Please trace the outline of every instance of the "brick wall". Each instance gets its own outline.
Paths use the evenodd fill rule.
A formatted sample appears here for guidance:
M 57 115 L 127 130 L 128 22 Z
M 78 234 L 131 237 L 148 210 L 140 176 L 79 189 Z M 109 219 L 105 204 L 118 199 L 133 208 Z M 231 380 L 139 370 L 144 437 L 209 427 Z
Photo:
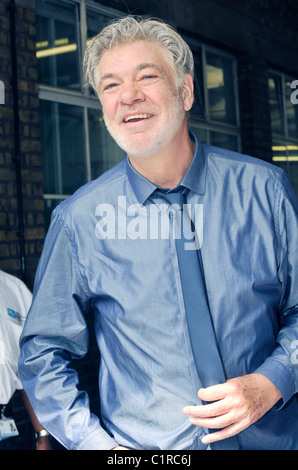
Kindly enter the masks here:
M 10 8 L 10 1 L 0 2 L 0 78 L 5 84 L 5 104 L 0 105 L 0 269 L 4 270 L 19 277 L 22 277 L 21 251 L 22 227 L 20 232 L 20 220 L 23 220 L 24 230 L 24 253 L 26 268 L 26 283 L 32 288 L 36 267 L 41 251 L 45 234 L 44 225 L 40 125 L 37 66 L 35 55 L 35 38 L 36 30 L 35 25 L 34 2 L 17 1 L 15 9 L 15 41 L 17 52 L 16 56 L 18 71 L 17 76 L 13 74 L 11 45 Z M 21 181 L 20 192 L 22 201 L 18 201 L 18 191 L 16 161 L 18 161 L 21 174 Z M 14 106 L 16 97 L 12 89 L 17 79 L 17 113 Z M 18 137 L 16 134 L 16 122 L 18 118 Z
M 18 69 L 17 76 L 13 74 L 13 64 L 11 46 L 11 10 L 9 1 L 0 1 L 0 78 L 5 86 L 5 103 L 0 105 L 0 269 L 24 279 L 31 290 L 33 281 L 45 234 L 43 208 L 42 170 L 40 132 L 40 121 L 37 82 L 37 65 L 35 55 L 35 26 L 34 1 L 17 1 L 15 9 L 15 41 L 17 52 L 16 57 Z M 17 448 L 22 449 L 31 449 L 33 444 L 33 429 L 23 405 L 20 395 L 16 392 L 12 400 L 11 405 L 20 435 L 17 440 Z M 26 271 L 22 274 L 21 249 L 20 212 L 22 213 L 24 236 L 24 251 Z M 18 161 L 21 177 L 20 194 L 22 198 L 18 197 L 16 161 Z M 15 83 L 17 87 L 18 125 L 16 125 L 16 113 L 13 88 Z M 18 199 L 22 199 L 22 212 Z

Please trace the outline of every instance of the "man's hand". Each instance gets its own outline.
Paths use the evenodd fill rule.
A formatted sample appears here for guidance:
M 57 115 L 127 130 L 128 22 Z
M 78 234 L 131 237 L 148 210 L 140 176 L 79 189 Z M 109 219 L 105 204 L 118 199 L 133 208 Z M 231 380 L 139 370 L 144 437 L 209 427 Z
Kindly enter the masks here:
M 230 437 L 237 434 L 245 429 L 262 417 L 268 410 L 272 408 L 281 397 L 280 393 L 273 383 L 263 375 L 256 373 L 251 374 L 227 380 L 226 383 L 212 386 L 204 389 L 200 389 L 198 393 L 199 398 L 204 401 L 213 403 L 197 406 L 186 406 L 183 410 L 184 414 L 191 415 L 190 421 L 194 424 L 212 429 L 220 429 L 220 431 L 206 435 L 202 440 L 203 444 L 207 444 Z

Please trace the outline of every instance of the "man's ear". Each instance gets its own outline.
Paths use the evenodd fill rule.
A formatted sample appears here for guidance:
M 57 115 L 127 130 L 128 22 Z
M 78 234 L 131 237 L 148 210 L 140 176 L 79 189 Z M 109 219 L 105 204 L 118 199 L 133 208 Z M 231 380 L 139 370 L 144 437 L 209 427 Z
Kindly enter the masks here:
M 191 75 L 186 73 L 182 87 L 182 96 L 184 104 L 184 110 L 188 112 L 191 108 L 193 104 L 194 100 L 194 88 L 193 79 Z

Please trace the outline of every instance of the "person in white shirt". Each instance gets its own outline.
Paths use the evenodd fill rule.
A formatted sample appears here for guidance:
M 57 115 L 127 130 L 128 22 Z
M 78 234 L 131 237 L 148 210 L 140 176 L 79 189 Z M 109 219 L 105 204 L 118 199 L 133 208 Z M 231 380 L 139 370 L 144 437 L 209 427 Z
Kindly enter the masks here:
M 9 412 L 9 403 L 16 390 L 20 391 L 26 409 L 28 413 L 35 431 L 37 450 L 51 450 L 50 435 L 40 424 L 37 419 L 21 383 L 18 372 L 19 344 L 19 340 L 32 300 L 32 294 L 25 284 L 18 278 L 0 270 L 0 384 L 0 450 L 14 449 L 14 438 L 18 435 L 18 431 L 14 421 Z

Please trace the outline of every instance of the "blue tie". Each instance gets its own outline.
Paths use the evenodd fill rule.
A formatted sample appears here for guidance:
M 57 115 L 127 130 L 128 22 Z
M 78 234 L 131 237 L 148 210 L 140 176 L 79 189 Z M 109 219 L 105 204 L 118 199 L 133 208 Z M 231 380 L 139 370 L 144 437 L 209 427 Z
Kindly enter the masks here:
M 203 267 L 200 249 L 185 249 L 186 245 L 195 244 L 195 237 L 190 241 L 189 236 L 185 239 L 186 228 L 194 234 L 194 225 L 188 215 L 186 208 L 183 208 L 183 204 L 186 204 L 186 192 L 185 188 L 179 187 L 180 191 L 166 192 L 161 190 L 157 190 L 153 193 L 165 200 L 171 205 L 176 203 L 176 225 L 179 229 L 179 234 L 175 235 L 175 240 L 182 286 L 187 320 L 190 338 L 195 362 L 197 370 L 201 383 L 204 388 L 220 383 L 224 383 L 226 379 L 218 348 L 209 308 L 203 271 Z M 235 450 L 239 448 L 237 437 L 233 437 L 211 444 L 211 449 L 222 450 Z

